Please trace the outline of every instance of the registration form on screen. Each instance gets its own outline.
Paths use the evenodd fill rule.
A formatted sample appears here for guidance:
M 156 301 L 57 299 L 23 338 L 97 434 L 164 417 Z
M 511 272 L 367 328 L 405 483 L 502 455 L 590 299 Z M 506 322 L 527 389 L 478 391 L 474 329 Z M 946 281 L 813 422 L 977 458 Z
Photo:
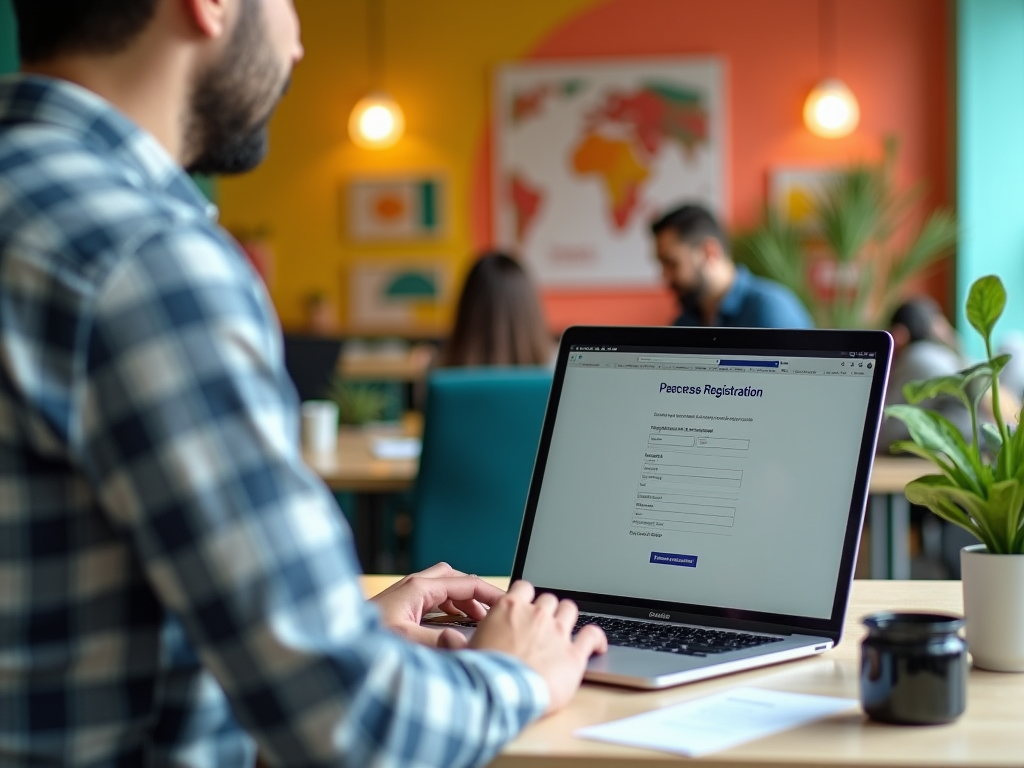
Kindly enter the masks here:
M 570 351 L 522 577 L 555 589 L 819 618 L 831 615 L 872 382 L 877 367 L 871 357 L 807 352 L 798 356 L 732 354 L 720 356 L 661 353 Z

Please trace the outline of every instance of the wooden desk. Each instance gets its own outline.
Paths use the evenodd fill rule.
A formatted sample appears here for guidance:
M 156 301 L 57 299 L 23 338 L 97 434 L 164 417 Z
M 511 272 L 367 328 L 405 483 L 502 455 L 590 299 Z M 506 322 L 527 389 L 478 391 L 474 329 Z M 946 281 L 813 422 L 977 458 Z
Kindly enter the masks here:
M 376 437 L 392 435 L 399 436 L 420 436 L 422 432 L 422 419 L 415 423 L 407 423 L 400 427 L 367 429 L 343 427 L 339 432 L 338 447 L 334 453 L 316 454 L 304 451 L 302 456 L 306 462 L 332 490 L 360 493 L 396 493 L 410 489 L 415 481 L 419 466 L 419 459 L 381 459 L 374 456 L 371 450 L 372 440 Z
M 743 766 L 827 766 L 887 768 L 907 768 L 911 766 L 1021 766 L 1024 762 L 1024 675 L 970 672 L 967 713 L 955 723 L 943 726 L 898 727 L 871 723 L 857 710 L 723 752 L 696 759 L 575 739 L 571 732 L 583 726 L 611 721 L 740 685 L 851 698 L 858 698 L 859 644 L 864 634 L 860 618 L 880 609 L 962 611 L 960 582 L 855 581 L 844 636 L 838 648 L 822 656 L 656 692 L 640 692 L 586 683 L 566 710 L 532 725 L 491 763 L 494 768 L 612 768 L 646 768 L 672 762 L 695 767 L 739 768 Z M 363 577 L 364 590 L 371 595 L 397 580 L 397 576 Z M 508 585 L 505 579 L 489 579 L 500 586 Z

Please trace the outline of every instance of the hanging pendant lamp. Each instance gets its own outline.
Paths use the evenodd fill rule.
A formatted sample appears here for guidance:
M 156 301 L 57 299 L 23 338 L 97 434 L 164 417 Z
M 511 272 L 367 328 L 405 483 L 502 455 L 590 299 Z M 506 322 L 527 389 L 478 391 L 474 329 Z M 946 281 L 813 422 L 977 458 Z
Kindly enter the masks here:
M 384 149 L 395 145 L 403 137 L 405 126 L 404 113 L 396 101 L 380 87 L 383 77 L 383 56 L 384 34 L 383 24 L 384 0 L 367 0 L 367 20 L 368 68 L 374 89 L 356 103 L 349 117 L 348 128 L 351 140 L 358 146 L 369 149 Z
M 843 81 L 833 76 L 827 76 L 818 83 L 805 100 L 803 114 L 805 125 L 813 134 L 826 138 L 839 138 L 849 135 L 856 129 L 860 119 L 860 107 L 855 95 Z M 834 0 L 818 0 L 819 29 L 819 65 L 821 70 L 831 75 L 835 70 L 835 47 L 836 29 Z

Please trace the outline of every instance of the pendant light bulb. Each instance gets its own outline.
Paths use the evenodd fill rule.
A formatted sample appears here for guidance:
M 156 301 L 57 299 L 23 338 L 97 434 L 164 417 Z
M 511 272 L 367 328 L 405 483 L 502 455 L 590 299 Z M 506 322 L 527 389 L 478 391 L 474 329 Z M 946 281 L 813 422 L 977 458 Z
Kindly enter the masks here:
M 808 129 L 816 135 L 826 138 L 839 138 L 851 134 L 857 127 L 860 117 L 859 103 L 853 93 L 840 79 L 827 79 L 820 82 L 807 97 L 804 107 L 804 122 Z
M 361 147 L 371 149 L 383 149 L 395 145 L 401 138 L 404 133 L 405 123 L 404 114 L 400 106 L 389 95 L 377 92 L 366 96 L 355 105 L 350 116 L 348 125 L 350 137 L 354 143 Z

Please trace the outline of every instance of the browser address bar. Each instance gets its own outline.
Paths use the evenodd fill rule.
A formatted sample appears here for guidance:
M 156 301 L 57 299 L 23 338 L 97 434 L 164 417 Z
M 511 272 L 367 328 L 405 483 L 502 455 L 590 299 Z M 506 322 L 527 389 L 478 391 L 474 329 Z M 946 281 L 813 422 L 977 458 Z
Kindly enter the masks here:
M 638 356 L 638 362 L 657 363 L 689 364 L 706 365 L 718 365 L 718 358 L 697 358 L 681 356 L 671 357 L 641 356 Z

